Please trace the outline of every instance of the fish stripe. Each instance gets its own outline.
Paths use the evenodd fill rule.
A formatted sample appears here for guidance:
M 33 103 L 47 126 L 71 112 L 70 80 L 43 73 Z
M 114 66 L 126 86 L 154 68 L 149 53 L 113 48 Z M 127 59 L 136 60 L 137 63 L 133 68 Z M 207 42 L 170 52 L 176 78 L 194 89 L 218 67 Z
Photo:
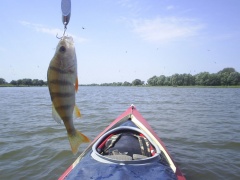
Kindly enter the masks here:
M 70 122 L 70 124 L 72 120 L 72 116 L 63 116 L 65 117 L 61 117 L 64 122 L 65 123 Z M 71 127 L 68 128 L 71 129 Z M 66 125 L 65 127 L 67 128 Z
M 73 107 L 71 106 L 73 105 L 61 105 L 63 106 L 59 106 L 54 109 L 58 110 L 67 110 Z
M 53 101 L 54 98 L 66 98 L 71 97 L 75 95 L 75 93 L 60 93 L 53 92 L 49 93 L 51 94 L 51 100 Z
M 59 68 L 52 66 L 48 67 L 51 68 L 49 69 L 57 72 L 61 74 L 73 74 L 74 72 L 74 71 L 70 69 L 66 70 L 63 70 Z
M 49 84 L 50 82 L 52 84 L 65 85 L 69 85 L 73 86 L 73 83 L 69 82 L 71 81 L 61 80 L 50 80 Z
M 51 69 L 49 70 L 52 70 L 62 74 L 64 74 L 68 73 L 68 72 L 58 68 L 52 66 L 48 67 Z

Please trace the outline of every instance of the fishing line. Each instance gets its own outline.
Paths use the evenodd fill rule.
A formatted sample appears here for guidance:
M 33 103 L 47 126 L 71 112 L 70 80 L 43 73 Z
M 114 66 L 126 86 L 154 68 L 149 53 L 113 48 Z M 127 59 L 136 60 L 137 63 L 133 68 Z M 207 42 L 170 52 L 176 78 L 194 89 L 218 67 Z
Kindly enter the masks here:
M 62 39 L 64 36 L 67 29 L 67 26 L 70 20 L 71 12 L 71 0 L 62 0 L 61 2 L 62 18 L 62 22 L 64 26 L 64 31 L 62 37 L 58 37 L 58 33 L 56 36 L 58 39 Z

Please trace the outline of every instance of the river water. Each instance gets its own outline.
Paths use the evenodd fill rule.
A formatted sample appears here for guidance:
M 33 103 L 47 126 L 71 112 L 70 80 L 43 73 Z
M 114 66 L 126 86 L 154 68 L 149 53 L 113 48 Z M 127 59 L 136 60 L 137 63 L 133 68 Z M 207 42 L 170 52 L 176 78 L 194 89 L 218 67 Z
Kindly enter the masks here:
M 111 122 L 128 108 L 133 103 L 142 115 L 149 123 L 164 142 L 177 164 L 185 175 L 187 179 L 198 180 L 207 179 L 216 180 L 223 179 L 234 180 L 240 179 L 240 88 L 209 88 L 149 87 L 90 87 L 80 86 L 76 98 L 76 102 L 82 113 L 82 118 L 74 121 L 76 128 L 86 135 L 92 140 Z M 49 93 L 47 87 L 29 87 L 9 88 L 0 88 L 0 179 L 57 179 L 89 144 L 81 144 L 78 154 L 74 156 L 71 151 L 64 126 L 56 123 L 51 116 L 51 103 Z

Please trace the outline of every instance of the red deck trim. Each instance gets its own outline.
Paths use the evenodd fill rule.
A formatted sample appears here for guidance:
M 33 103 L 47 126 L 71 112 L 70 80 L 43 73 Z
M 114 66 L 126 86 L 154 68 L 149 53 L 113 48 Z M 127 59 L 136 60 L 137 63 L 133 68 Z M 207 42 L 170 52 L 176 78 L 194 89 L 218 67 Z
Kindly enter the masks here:
M 73 163 L 58 179 L 59 180 L 64 180 L 67 175 L 71 172 L 73 168 Z
M 168 154 L 172 160 L 176 168 L 176 172 L 175 173 L 178 179 L 179 180 L 186 180 L 186 178 L 185 178 L 180 170 L 176 164 L 173 159 L 163 142 L 158 136 L 148 123 L 143 117 L 136 109 L 135 107 L 132 114 L 137 118 L 135 119 L 137 119 L 149 130 L 158 141 L 163 147 Z

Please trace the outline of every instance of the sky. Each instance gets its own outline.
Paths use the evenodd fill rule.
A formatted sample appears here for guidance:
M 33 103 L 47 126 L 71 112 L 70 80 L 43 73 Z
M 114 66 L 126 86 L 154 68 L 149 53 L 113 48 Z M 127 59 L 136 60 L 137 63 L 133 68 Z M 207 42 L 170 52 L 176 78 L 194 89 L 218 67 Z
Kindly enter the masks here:
M 216 73 L 226 67 L 232 67 L 240 73 L 240 0 L 234 0 L 71 0 L 71 17 L 67 29 L 66 34 L 74 39 L 78 65 L 78 78 L 80 84 L 122 82 L 126 81 L 131 82 L 136 79 L 146 81 L 153 76 L 189 73 L 193 75 L 202 72 Z M 0 11 L 1 22 L 0 29 L 0 78 L 4 78 L 7 82 L 25 78 L 47 80 L 47 70 L 59 40 L 56 35 L 62 36 L 64 27 L 62 23 L 61 0 L 1 0 Z

